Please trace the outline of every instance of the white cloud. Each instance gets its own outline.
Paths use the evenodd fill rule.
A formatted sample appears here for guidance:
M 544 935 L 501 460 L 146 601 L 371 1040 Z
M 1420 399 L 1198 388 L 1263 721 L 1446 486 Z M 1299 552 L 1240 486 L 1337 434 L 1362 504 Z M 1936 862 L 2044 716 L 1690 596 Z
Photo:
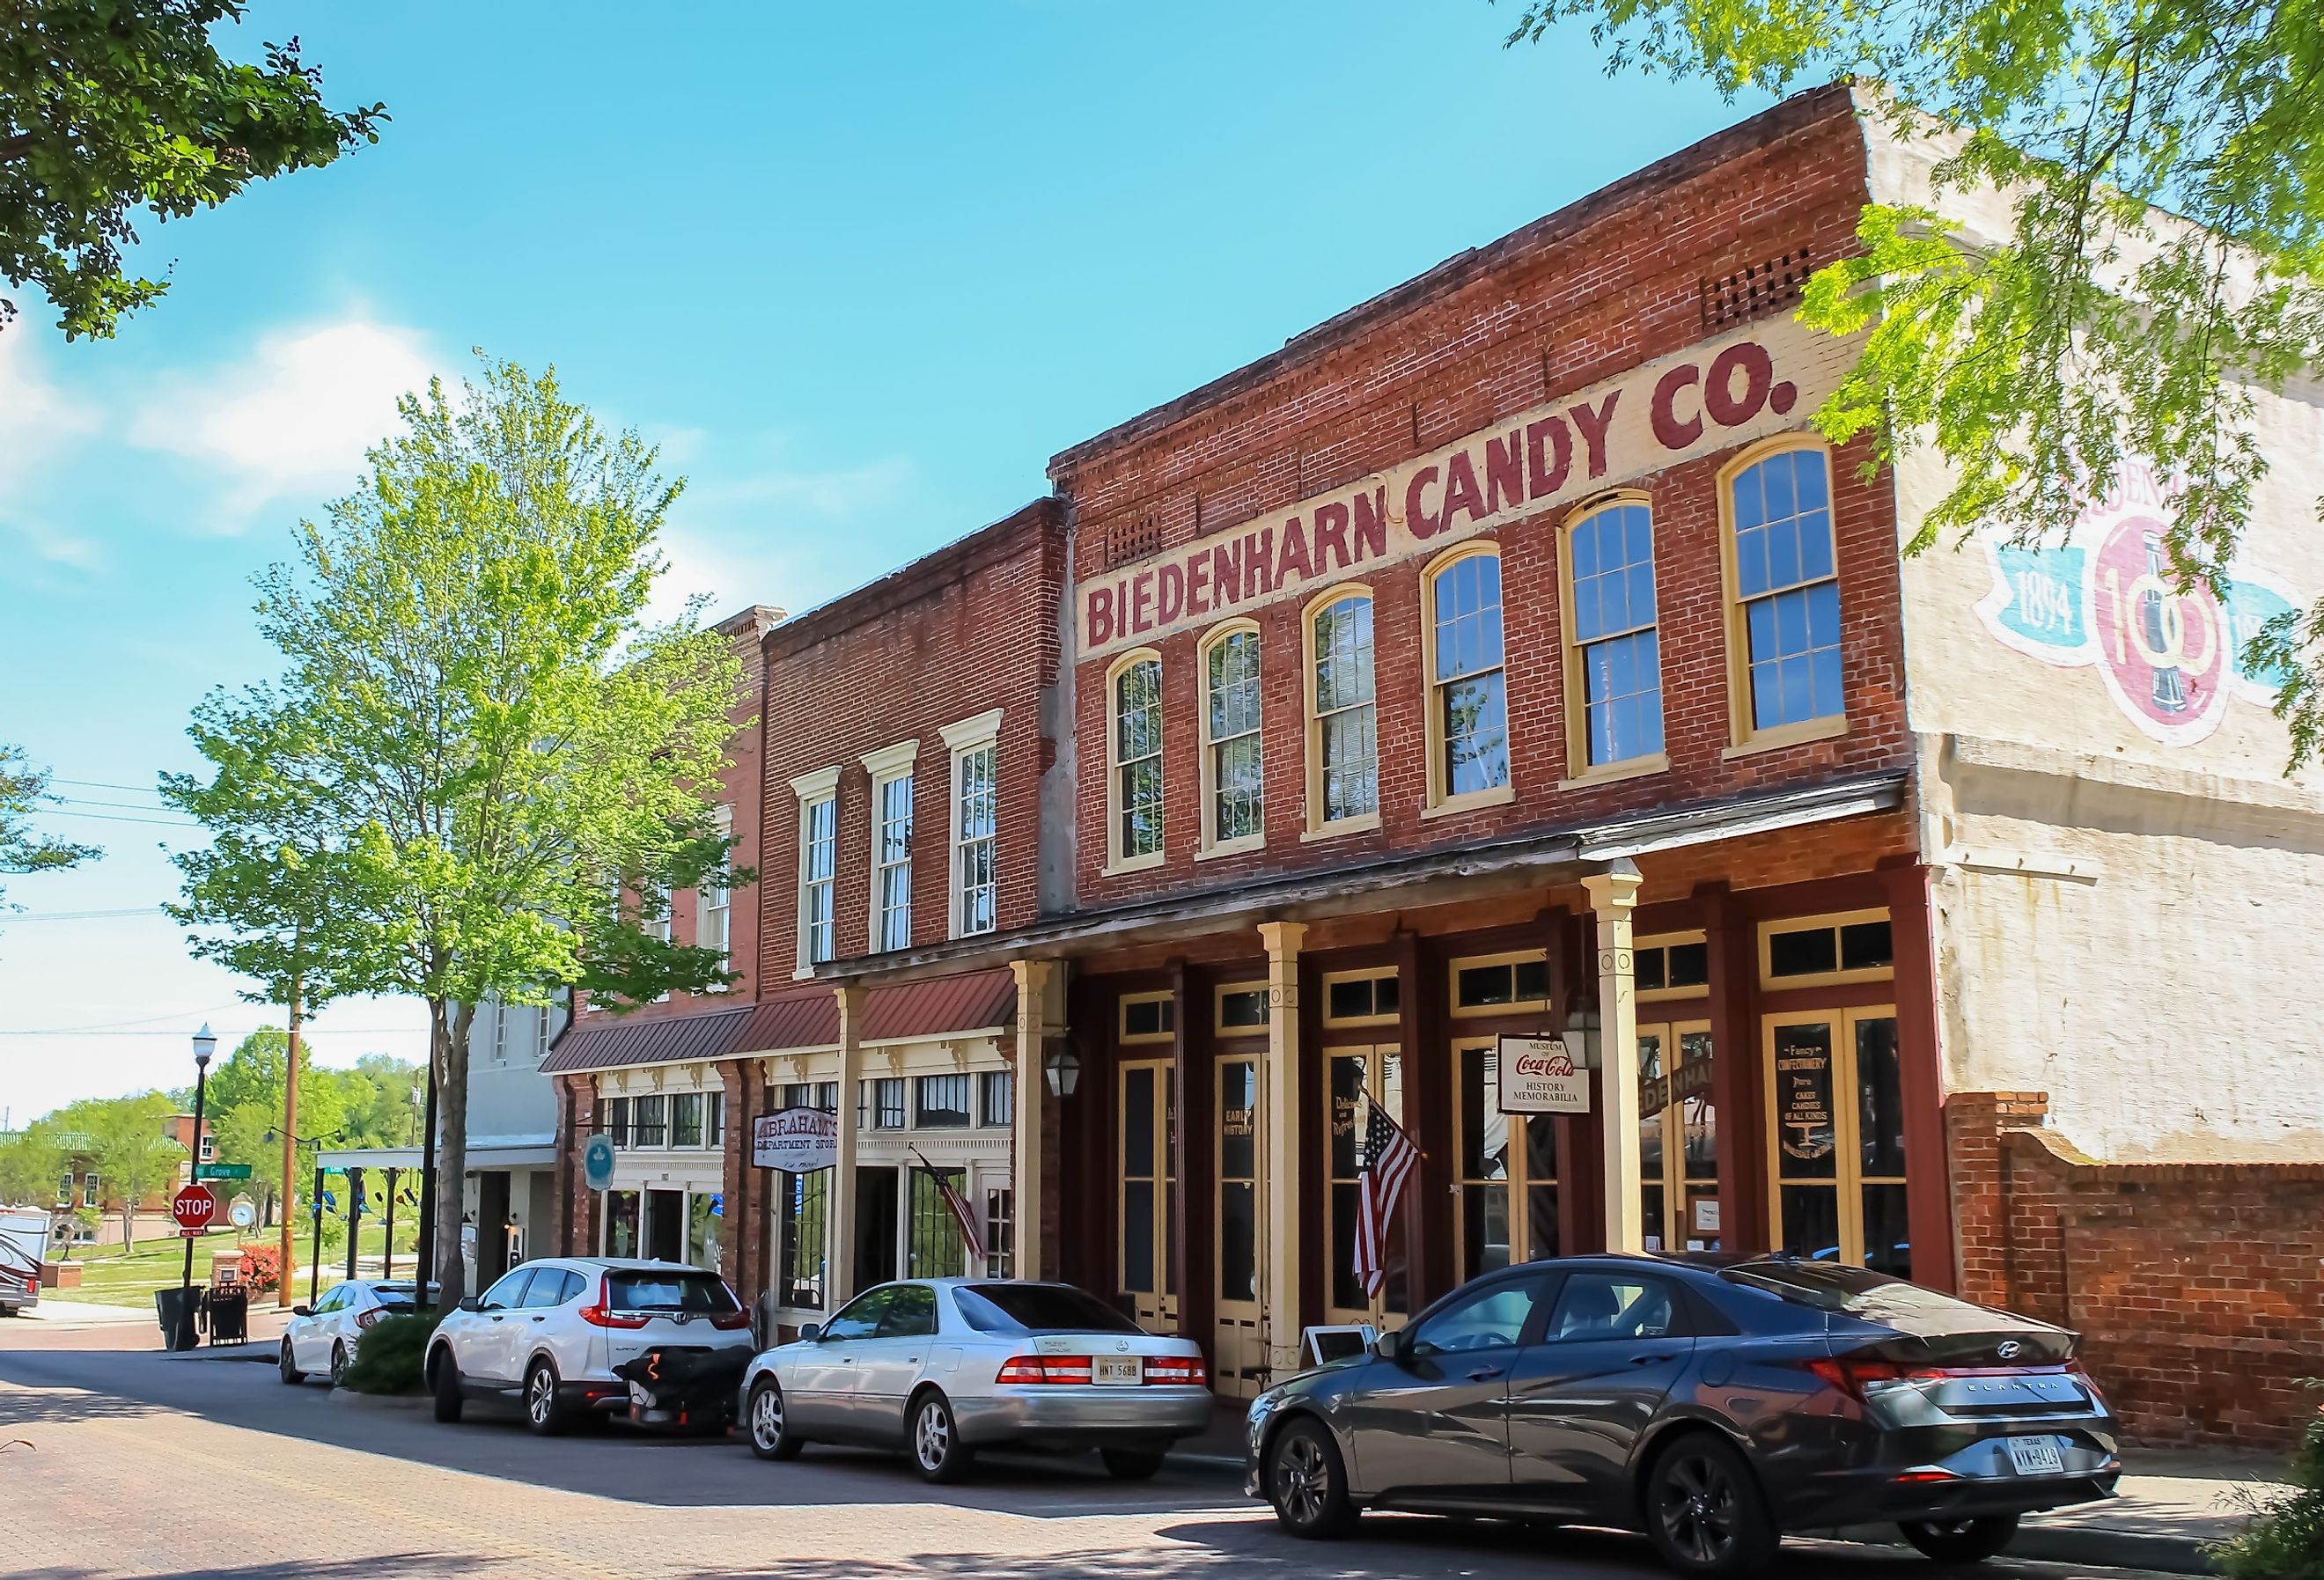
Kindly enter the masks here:
M 853 467 L 820 469 L 776 462 L 731 475 L 692 477 L 660 541 L 669 569 L 659 581 L 649 615 L 672 617 L 691 596 L 709 595 L 706 618 L 715 620 L 756 603 L 804 611 L 864 577 L 857 561 L 883 553 L 872 527 L 904 508 L 916 474 L 909 459 L 899 456 Z M 758 448 L 779 452 L 786 446 L 772 444 Z
M 237 530 L 250 512 L 270 500 L 294 492 L 326 497 L 346 491 L 361 474 L 365 451 L 394 430 L 396 397 L 423 388 L 437 365 L 422 337 L 411 330 L 356 319 L 268 335 L 240 360 L 164 380 L 133 419 L 129 438 L 139 446 L 178 454 L 216 468 L 228 478 L 226 530 Z
M 98 408 L 63 392 L 48 379 L 34 337 L 21 327 L 0 333 L 0 505 L 22 494 L 36 474 L 54 468 L 80 440 L 96 432 L 100 426 Z

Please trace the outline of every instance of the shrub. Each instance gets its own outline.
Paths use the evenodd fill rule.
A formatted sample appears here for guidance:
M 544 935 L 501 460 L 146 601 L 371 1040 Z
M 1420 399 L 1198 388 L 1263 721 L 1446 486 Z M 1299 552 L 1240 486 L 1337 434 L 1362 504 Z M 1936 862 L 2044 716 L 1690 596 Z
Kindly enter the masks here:
M 2232 1580 L 2311 1580 L 2324 1574 L 2324 1409 L 2311 1416 L 2291 1461 L 2292 1488 L 2258 1511 L 2258 1516 L 2244 1531 L 2215 1549 L 2221 1571 Z M 2302 1385 L 2312 1390 L 2324 1390 L 2324 1379 L 2307 1379 Z
M 435 1310 L 384 1317 L 363 1333 L 355 1354 L 343 1376 L 341 1385 L 355 1391 L 372 1394 L 407 1394 L 420 1391 L 422 1386 L 421 1368 L 428 1340 L 442 1317 Z
M 243 1277 L 253 1294 L 272 1291 L 280 1285 L 281 1258 L 280 1243 L 248 1242 L 239 1243 L 237 1248 L 242 1254 Z

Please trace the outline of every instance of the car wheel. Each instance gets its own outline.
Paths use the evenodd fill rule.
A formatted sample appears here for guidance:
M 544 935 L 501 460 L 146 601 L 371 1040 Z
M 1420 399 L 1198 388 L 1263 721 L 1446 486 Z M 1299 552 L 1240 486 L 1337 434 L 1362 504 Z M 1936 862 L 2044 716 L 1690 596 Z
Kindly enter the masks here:
M 956 1420 L 944 1394 L 932 1391 L 922 1395 L 913 1406 L 909 1431 L 909 1447 L 915 1467 L 925 1481 L 936 1484 L 954 1483 L 966 1474 L 973 1453 L 960 1439 Z
M 1766 1568 L 1775 1556 L 1780 1538 L 1749 1467 L 1739 1453 L 1725 1442 L 1699 1431 L 1673 1441 L 1655 1460 L 1647 1474 L 1644 1504 L 1647 1533 L 1666 1566 L 1687 1575 L 1725 1577 L 1751 1575 Z
M 1163 1452 L 1156 1450 L 1105 1449 L 1101 1451 L 1102 1459 L 1109 1474 L 1116 1479 L 1132 1481 L 1150 1480 L 1161 1468 L 1165 1456 Z
M 1943 1521 L 1905 1521 L 1899 1526 L 1907 1541 L 1930 1558 L 1943 1564 L 1973 1564 L 1998 1556 L 2018 1529 L 2019 1518 L 2014 1515 Z
M 434 1418 L 440 1423 L 456 1423 L 462 1418 L 464 1401 L 460 1375 L 449 1345 L 438 1348 L 433 1358 L 429 1374 L 432 1386 Z
M 342 1386 L 348 1362 L 344 1344 L 334 1341 L 329 1365 L 329 1379 L 334 1389 Z
M 748 1402 L 747 1427 L 752 1450 L 761 1459 L 781 1462 L 797 1456 L 804 1442 L 791 1430 L 779 1386 L 772 1377 L 762 1378 L 753 1388 Z
M 535 1361 L 526 1374 L 523 1399 L 527 1426 L 538 1436 L 561 1435 L 570 1424 L 570 1414 L 558 1391 L 558 1380 L 553 1365 L 545 1358 Z
M 1353 1527 L 1358 1513 L 1350 1499 L 1342 1459 L 1326 1430 L 1313 1421 L 1296 1420 L 1286 1427 L 1275 1439 L 1268 1454 L 1265 1488 L 1280 1523 L 1294 1536 L 1310 1539 L 1324 1539 L 1344 1535 Z
M 281 1381 L 287 1385 L 295 1385 L 303 1382 L 305 1374 L 295 1365 L 294 1352 L 290 1339 L 286 1335 L 281 1344 L 279 1362 L 279 1373 Z

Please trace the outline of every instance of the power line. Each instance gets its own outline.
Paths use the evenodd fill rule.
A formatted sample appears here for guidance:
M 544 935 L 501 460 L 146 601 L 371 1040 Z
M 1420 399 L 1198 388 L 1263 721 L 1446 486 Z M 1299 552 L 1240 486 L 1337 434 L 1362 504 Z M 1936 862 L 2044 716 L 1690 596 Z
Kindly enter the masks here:
M 49 782 L 87 788 L 106 789 L 158 797 L 161 792 L 152 785 L 132 785 L 104 781 L 94 781 L 51 776 Z
M 0 1037 L 37 1038 L 84 1037 L 184 1037 L 186 1033 L 177 1029 L 113 1030 L 82 1029 L 77 1030 L 0 1030 Z M 310 1023 L 302 1028 L 301 1038 L 407 1035 L 419 1036 L 428 1034 L 428 1027 L 326 1029 L 318 1030 Z
M 71 911 L 23 912 L 12 915 L 0 914 L 0 927 L 30 921 L 72 921 L 165 914 L 160 905 L 134 908 Z
M 141 802 L 130 802 L 52 794 L 42 798 L 51 804 L 61 805 L 102 807 L 141 811 L 166 811 L 171 808 Z
M 41 815 L 174 827 L 198 827 L 202 826 L 189 820 L 133 817 L 121 815 L 74 810 L 61 808 L 34 808 L 33 815 Z

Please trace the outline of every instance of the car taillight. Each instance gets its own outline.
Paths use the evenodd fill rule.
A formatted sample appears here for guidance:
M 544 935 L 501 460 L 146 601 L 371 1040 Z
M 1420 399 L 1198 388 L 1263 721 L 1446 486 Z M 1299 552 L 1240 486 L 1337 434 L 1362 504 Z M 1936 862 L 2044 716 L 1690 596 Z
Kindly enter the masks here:
M 1159 1356 L 1147 1358 L 1143 1381 L 1150 1385 L 1207 1386 L 1206 1366 L 1199 1357 Z
M 579 1308 L 578 1314 L 583 1321 L 594 1326 L 629 1330 L 641 1329 L 646 1326 L 650 1319 L 650 1314 L 616 1311 L 611 1307 L 609 1278 L 602 1278 L 598 1302 Z
M 366 1330 L 374 1325 L 383 1314 L 379 1308 L 371 1308 L 359 1313 L 356 1319 L 358 1328 Z
M 712 1315 L 712 1326 L 717 1329 L 730 1331 L 749 1327 L 751 1318 L 748 1310 L 738 1309 L 733 1311 Z
M 1051 1356 L 1018 1355 L 1006 1362 L 997 1373 L 996 1382 L 1005 1384 L 1090 1384 L 1093 1380 L 1093 1364 L 1090 1357 L 1067 1355 Z
M 2103 1391 L 2078 1357 L 2067 1362 L 2064 1369 L 2067 1373 L 2076 1378 L 2087 1391 L 2094 1406 L 2100 1409 L 2108 1409 Z
M 2078 1362 L 2063 1366 L 1915 1366 L 1872 1358 L 1849 1356 L 1812 1359 L 1804 1363 L 1806 1369 L 1837 1390 L 1860 1400 L 1870 1391 L 1889 1385 L 1973 1378 L 2080 1371 Z

